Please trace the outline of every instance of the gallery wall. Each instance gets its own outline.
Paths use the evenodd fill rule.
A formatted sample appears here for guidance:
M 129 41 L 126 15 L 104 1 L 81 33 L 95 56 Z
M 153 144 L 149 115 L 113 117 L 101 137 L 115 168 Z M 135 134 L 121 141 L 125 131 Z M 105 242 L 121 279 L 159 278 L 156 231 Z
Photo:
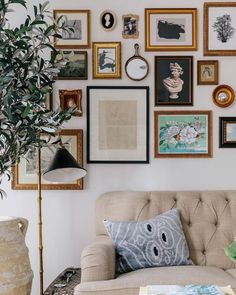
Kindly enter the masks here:
M 83 117 L 75 117 L 64 127 L 83 129 L 84 133 L 84 167 L 89 171 L 84 181 L 84 191 L 43 191 L 43 230 L 44 258 L 44 278 L 46 287 L 65 267 L 80 265 L 80 257 L 82 249 L 94 239 L 94 209 L 95 199 L 103 192 L 115 190 L 188 190 L 235 189 L 235 149 L 219 149 L 219 130 L 218 126 L 219 116 L 234 116 L 236 112 L 236 102 L 226 109 L 217 107 L 213 102 L 211 96 L 215 86 L 197 86 L 197 59 L 219 59 L 219 84 L 229 84 L 236 91 L 236 58 L 232 56 L 219 56 L 210 58 L 203 56 L 203 0 L 162 0 L 126 0 L 112 1 L 102 0 L 96 1 L 92 0 L 80 1 L 50 0 L 51 9 L 91 9 L 91 41 L 122 41 L 122 79 L 106 80 L 92 80 L 92 51 L 88 48 L 88 80 L 80 81 L 57 81 L 54 88 L 54 108 L 59 104 L 58 89 L 82 89 L 83 95 L 82 105 L 84 112 Z M 86 86 L 150 86 L 150 164 L 86 164 Z M 158 159 L 154 158 L 154 118 L 153 111 L 160 110 L 213 110 L 213 158 L 172 158 Z M 182 52 L 144 52 L 144 8 L 154 8 L 160 8 L 189 7 L 198 9 L 198 51 Z M 162 55 L 190 55 L 194 57 L 194 106 L 184 106 L 154 107 L 154 57 Z M 29 220 L 29 228 L 27 233 L 26 242 L 29 248 L 31 263 L 34 273 L 34 277 L 32 294 L 38 294 L 39 287 L 38 262 L 37 191 L 23 191 L 11 190 L 11 184 L 5 180 L 3 186 L 7 193 L 7 198 L 0 202 L 0 215 L 22 216 Z M 137 42 L 140 46 L 140 54 L 149 61 L 150 71 L 146 79 L 140 82 L 135 82 L 128 79 L 124 70 L 125 61 L 134 54 L 133 45 Z M 122 39 L 122 14 L 134 13 L 140 15 L 139 39 Z M 116 28 L 110 32 L 105 32 L 99 22 L 99 16 L 104 9 L 110 9 L 116 13 L 118 20 Z M 20 23 L 24 13 L 21 8 L 17 13 L 11 15 L 12 23 Z M 33 0 L 27 0 L 28 6 L 37 2 Z

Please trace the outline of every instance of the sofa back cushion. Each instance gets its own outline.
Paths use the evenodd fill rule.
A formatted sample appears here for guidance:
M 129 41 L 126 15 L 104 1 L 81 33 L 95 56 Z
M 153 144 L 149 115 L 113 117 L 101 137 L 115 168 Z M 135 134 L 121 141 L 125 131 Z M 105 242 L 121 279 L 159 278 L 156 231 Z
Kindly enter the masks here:
M 183 192 L 169 191 L 137 192 L 132 191 L 120 191 L 106 193 L 99 197 L 96 202 L 95 218 L 96 232 L 97 235 L 108 235 L 103 224 L 104 219 L 110 220 L 125 221 L 133 220 L 138 221 L 152 218 L 169 210 L 175 208 L 179 209 L 182 225 L 189 248 L 190 254 L 190 258 L 194 264 L 220 267 L 224 269 L 234 268 L 235 264 L 225 256 L 223 248 L 227 246 L 233 239 L 236 234 L 236 191 L 181 191 Z

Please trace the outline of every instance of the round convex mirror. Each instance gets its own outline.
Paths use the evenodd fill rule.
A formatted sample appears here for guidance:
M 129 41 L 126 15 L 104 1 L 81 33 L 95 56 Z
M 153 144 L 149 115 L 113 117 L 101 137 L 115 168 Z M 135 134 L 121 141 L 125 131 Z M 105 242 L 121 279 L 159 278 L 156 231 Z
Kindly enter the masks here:
M 149 66 L 147 62 L 144 58 L 140 56 L 138 52 L 139 50 L 139 45 L 137 44 L 134 45 L 135 51 L 135 55 L 128 59 L 125 65 L 125 70 L 127 75 L 131 80 L 138 81 L 143 80 L 148 74 L 149 70 Z

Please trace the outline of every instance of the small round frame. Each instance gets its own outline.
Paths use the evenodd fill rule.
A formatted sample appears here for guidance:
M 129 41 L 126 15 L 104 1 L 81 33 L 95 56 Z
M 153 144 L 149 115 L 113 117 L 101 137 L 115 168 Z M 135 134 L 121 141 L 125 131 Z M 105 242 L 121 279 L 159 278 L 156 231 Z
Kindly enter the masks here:
M 230 86 L 226 85 L 218 85 L 214 90 L 212 95 L 213 101 L 217 106 L 224 108 L 230 106 L 234 101 L 235 95 L 234 91 Z
M 139 55 L 139 46 L 136 42 L 136 44 L 134 44 L 135 53 L 134 56 L 130 57 L 127 61 L 125 65 L 125 71 L 128 77 L 129 78 L 134 81 L 140 81 L 144 79 L 148 75 L 149 71 L 149 66 L 147 60 L 143 58 L 143 57 Z
M 117 21 L 117 18 L 115 13 L 109 10 L 106 10 L 102 12 L 100 16 L 100 22 L 102 26 L 102 28 L 106 31 L 110 31 L 114 29 L 116 25 Z

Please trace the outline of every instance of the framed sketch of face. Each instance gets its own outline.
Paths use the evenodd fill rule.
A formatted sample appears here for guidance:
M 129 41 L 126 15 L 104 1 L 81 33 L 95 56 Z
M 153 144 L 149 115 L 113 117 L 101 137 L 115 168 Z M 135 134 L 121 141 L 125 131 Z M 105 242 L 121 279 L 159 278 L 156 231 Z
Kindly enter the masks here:
M 60 101 L 60 105 L 62 110 L 67 110 L 71 108 L 77 108 L 76 112 L 72 115 L 77 116 L 82 116 L 83 112 L 82 111 L 82 91 L 81 89 L 73 90 L 64 90 L 60 89 L 59 92 Z
M 123 15 L 122 19 L 123 21 L 123 29 L 122 34 L 123 38 L 128 39 L 132 38 L 134 39 L 139 37 L 138 24 L 139 26 L 139 16 L 137 15 L 131 14 L 127 14 L 129 15 Z
M 198 85 L 216 85 L 219 83 L 218 80 L 218 60 L 198 60 Z
M 107 31 L 110 31 L 114 29 L 116 25 L 117 19 L 115 13 L 109 10 L 105 10 L 107 11 L 103 11 L 100 16 L 100 22 L 103 29 Z

